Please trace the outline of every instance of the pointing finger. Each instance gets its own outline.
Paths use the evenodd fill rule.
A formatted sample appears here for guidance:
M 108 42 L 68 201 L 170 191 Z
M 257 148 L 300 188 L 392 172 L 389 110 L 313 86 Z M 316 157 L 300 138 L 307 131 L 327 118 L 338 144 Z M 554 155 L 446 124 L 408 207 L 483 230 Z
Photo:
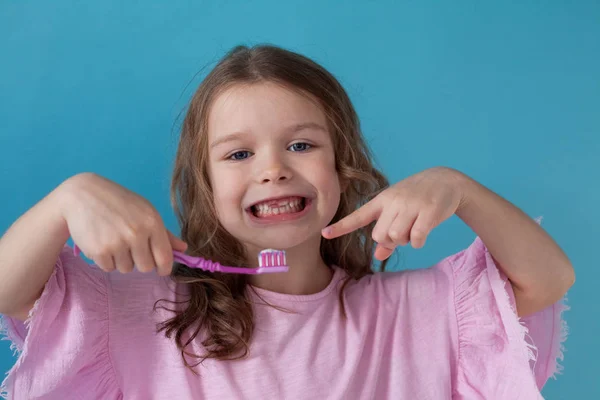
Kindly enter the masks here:
M 335 223 L 323 229 L 322 233 L 325 238 L 332 239 L 347 234 L 367 225 L 378 218 L 380 212 L 380 202 L 375 198 L 347 216 Z

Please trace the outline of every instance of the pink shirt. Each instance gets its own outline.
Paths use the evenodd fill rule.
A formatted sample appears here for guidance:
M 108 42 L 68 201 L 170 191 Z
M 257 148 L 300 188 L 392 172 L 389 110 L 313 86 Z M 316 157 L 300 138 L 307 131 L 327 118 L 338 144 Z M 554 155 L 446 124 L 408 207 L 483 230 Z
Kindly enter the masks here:
M 174 299 L 174 283 L 169 279 L 150 274 L 107 274 L 73 256 L 71 248 L 65 248 L 43 293 L 26 324 L 4 317 L 5 330 L 21 354 L 2 386 L 10 399 L 223 399 L 529 399 L 541 398 L 539 390 L 550 376 L 556 372 L 564 330 L 560 314 L 566 307 L 560 303 L 520 321 L 515 317 L 511 287 L 499 272 L 481 240 L 477 239 L 468 249 L 447 258 L 431 268 L 411 271 L 379 273 L 350 284 L 345 293 L 347 320 L 342 318 L 338 292 L 344 272 L 336 267 L 330 286 L 317 294 L 301 296 L 279 294 L 262 290 L 257 291 L 267 301 L 296 311 L 288 313 L 263 305 L 255 293 L 256 328 L 248 358 L 229 362 L 206 360 L 196 376 L 184 367 L 174 341 L 156 333 L 156 324 L 171 315 L 164 311 L 152 312 L 155 300 L 163 298 Z

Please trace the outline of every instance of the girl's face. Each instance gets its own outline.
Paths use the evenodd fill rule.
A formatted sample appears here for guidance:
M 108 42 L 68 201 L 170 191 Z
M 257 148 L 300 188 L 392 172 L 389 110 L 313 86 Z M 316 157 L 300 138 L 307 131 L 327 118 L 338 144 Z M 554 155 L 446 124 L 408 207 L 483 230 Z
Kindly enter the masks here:
M 234 86 L 217 97 L 212 105 L 208 120 L 209 171 L 217 213 L 220 221 L 227 231 L 247 246 L 249 253 L 253 254 L 265 248 L 290 249 L 306 242 L 319 243 L 321 231 L 334 217 L 340 201 L 340 182 L 335 166 L 334 150 L 325 114 L 317 103 L 302 95 L 273 83 Z

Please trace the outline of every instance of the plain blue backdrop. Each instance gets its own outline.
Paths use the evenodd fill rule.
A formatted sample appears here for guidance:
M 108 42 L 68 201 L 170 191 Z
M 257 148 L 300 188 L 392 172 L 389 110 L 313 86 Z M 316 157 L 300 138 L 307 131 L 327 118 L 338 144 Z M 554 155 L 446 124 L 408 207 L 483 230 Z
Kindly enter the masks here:
M 48 2 L 24 0 L 0 4 L 0 229 L 5 230 L 20 215 L 67 177 L 82 171 L 93 171 L 121 183 L 151 200 L 173 231 L 179 231 L 169 203 L 168 188 L 181 111 L 207 69 L 233 45 L 269 42 L 304 53 L 330 69 L 346 87 L 360 115 L 364 131 L 382 169 L 393 182 L 431 166 L 444 165 L 458 168 L 514 202 L 532 216 L 544 216 L 544 226 L 572 258 L 578 278 L 568 297 L 572 310 L 565 314 L 570 327 L 563 374 L 548 383 L 543 394 L 549 399 L 599 399 L 600 316 L 597 310 L 600 273 L 598 258 L 600 182 L 600 4 L 596 1 L 521 1 L 517 2 L 435 1 L 144 1 Z M 422 268 L 470 244 L 474 234 L 455 217 L 438 227 L 423 250 L 401 249 L 394 268 Z M 15 360 L 6 341 L 0 345 L 0 369 L 7 371 Z

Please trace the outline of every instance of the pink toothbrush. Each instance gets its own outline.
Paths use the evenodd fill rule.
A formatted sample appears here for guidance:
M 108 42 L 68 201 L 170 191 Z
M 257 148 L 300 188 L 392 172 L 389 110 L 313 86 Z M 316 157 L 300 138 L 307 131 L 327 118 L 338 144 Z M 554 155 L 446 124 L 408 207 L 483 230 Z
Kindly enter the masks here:
M 286 255 L 284 250 L 265 249 L 260 252 L 258 256 L 259 267 L 255 268 L 249 268 L 228 266 L 224 266 L 219 263 L 199 257 L 191 256 L 177 251 L 173 251 L 175 261 L 192 268 L 198 268 L 206 271 L 213 272 L 247 274 L 257 274 L 283 272 L 287 272 L 289 268 L 286 264 Z
M 258 256 L 259 267 L 255 268 L 249 268 L 228 266 L 224 266 L 217 262 L 199 257 L 192 256 L 178 251 L 173 251 L 174 261 L 192 268 L 198 268 L 209 272 L 213 272 L 245 274 L 258 274 L 269 273 L 286 272 L 290 269 L 287 265 L 285 251 L 270 249 L 265 249 L 260 252 Z M 79 257 L 80 249 L 74 244 L 74 254 Z

